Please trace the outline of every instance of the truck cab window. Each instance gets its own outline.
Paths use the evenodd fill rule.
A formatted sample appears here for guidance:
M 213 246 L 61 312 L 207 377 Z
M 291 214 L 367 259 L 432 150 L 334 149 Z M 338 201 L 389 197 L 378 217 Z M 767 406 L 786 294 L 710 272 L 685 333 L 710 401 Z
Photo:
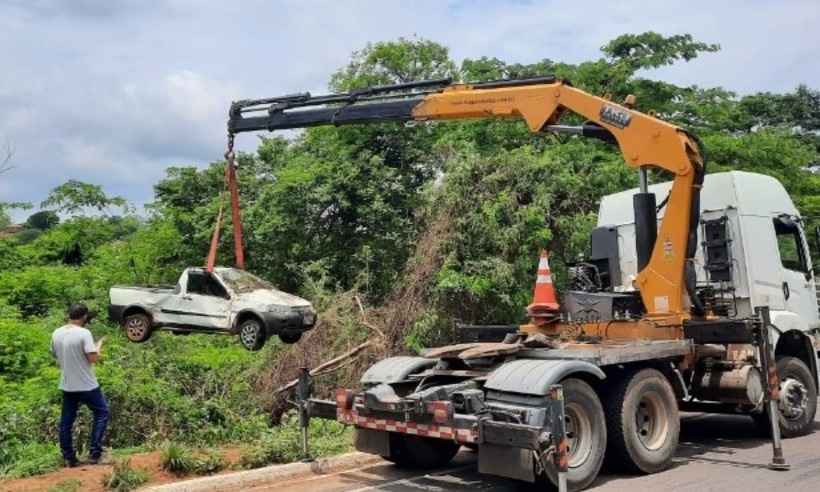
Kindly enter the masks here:
M 223 286 L 209 273 L 197 271 L 191 271 L 188 275 L 188 283 L 187 292 L 193 294 L 197 294 L 209 296 L 227 298 L 227 293 Z
M 189 271 L 188 274 L 187 289 L 187 293 L 205 295 L 205 277 L 204 272 L 194 271 Z
M 228 298 L 227 292 L 221 284 L 211 273 L 206 276 L 206 295 L 223 298 Z
M 787 269 L 804 273 L 809 271 L 805 252 L 798 224 L 790 218 L 785 216 L 781 216 L 774 219 L 774 226 L 782 265 Z

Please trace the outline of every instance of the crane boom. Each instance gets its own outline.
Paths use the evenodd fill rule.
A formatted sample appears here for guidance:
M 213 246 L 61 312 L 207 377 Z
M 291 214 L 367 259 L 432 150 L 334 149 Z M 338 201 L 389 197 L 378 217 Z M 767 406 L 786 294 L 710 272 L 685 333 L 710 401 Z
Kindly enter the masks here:
M 627 166 L 639 169 L 660 168 L 670 172 L 674 177 L 663 220 L 655 238 L 649 235 L 648 260 L 634 280 L 649 317 L 666 318 L 674 326 L 690 316 L 689 305 L 700 306 L 694 294 L 694 269 L 692 262 L 696 248 L 696 230 L 699 214 L 699 194 L 704 172 L 704 162 L 695 138 L 679 127 L 621 104 L 588 93 L 554 77 L 541 77 L 533 79 L 496 81 L 480 83 L 453 83 L 448 79 L 375 87 L 359 91 L 313 97 L 308 92 L 275 98 L 237 101 L 231 107 L 228 128 L 230 134 L 250 131 L 291 129 L 323 125 L 359 124 L 392 121 L 422 121 L 488 118 L 511 118 L 524 120 L 531 133 L 561 128 L 558 123 L 567 110 L 580 115 L 589 122 L 579 129 L 580 134 L 617 143 Z

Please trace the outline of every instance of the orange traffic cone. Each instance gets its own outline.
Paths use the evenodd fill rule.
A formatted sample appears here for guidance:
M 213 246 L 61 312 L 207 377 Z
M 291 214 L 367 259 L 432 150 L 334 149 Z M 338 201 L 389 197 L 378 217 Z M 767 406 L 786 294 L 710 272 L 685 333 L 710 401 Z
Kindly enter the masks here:
M 556 315 L 560 308 L 556 295 L 551 276 L 548 260 L 548 254 L 546 250 L 542 250 L 538 266 L 537 275 L 532 303 L 527 308 L 528 315 L 532 317 L 537 317 L 552 316 Z

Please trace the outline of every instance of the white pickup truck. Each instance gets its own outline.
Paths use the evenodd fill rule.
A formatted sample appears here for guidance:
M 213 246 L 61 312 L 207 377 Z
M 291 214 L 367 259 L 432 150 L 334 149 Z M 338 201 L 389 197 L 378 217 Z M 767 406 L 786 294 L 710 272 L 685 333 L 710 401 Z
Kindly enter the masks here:
M 110 289 L 109 318 L 122 325 L 129 340 L 136 342 L 145 342 L 157 328 L 181 334 L 194 332 L 205 333 L 237 334 L 244 348 L 253 351 L 261 349 L 268 337 L 276 335 L 285 343 L 296 343 L 304 333 L 316 324 L 316 314 L 310 302 L 299 297 L 277 290 L 269 283 L 243 270 L 218 267 L 210 273 L 203 268 L 188 268 L 182 273 L 176 286 L 115 286 Z

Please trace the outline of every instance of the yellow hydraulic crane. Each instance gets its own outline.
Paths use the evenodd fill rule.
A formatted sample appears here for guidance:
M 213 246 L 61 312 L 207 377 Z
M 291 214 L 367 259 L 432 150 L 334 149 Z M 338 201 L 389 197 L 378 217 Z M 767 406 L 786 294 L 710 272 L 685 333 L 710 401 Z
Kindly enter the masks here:
M 694 270 L 691 263 L 696 247 L 696 230 L 699 213 L 699 191 L 703 180 L 704 164 L 696 140 L 681 128 L 629 107 L 585 92 L 553 77 L 541 77 L 532 79 L 475 83 L 453 83 L 446 79 L 376 87 L 352 93 L 313 97 L 308 92 L 275 98 L 238 101 L 232 105 L 229 123 L 229 134 L 259 130 L 275 130 L 323 125 L 339 125 L 386 121 L 421 121 L 487 118 L 521 118 L 532 132 L 552 131 L 578 134 L 617 143 L 627 165 L 640 170 L 642 191 L 636 199 L 636 222 L 638 229 L 638 249 L 640 272 L 635 282 L 646 310 L 646 321 L 621 322 L 616 327 L 593 324 L 586 329 L 586 333 L 603 337 L 665 339 L 682 337 L 681 323 L 693 314 L 703 315 L 694 293 Z M 646 191 L 646 171 L 652 167 L 664 169 L 674 176 L 666 213 L 658 231 L 656 228 L 654 195 Z M 578 127 L 559 125 L 561 118 L 568 111 L 581 115 L 588 122 Z M 531 329 L 553 332 L 561 329 L 560 323 Z

